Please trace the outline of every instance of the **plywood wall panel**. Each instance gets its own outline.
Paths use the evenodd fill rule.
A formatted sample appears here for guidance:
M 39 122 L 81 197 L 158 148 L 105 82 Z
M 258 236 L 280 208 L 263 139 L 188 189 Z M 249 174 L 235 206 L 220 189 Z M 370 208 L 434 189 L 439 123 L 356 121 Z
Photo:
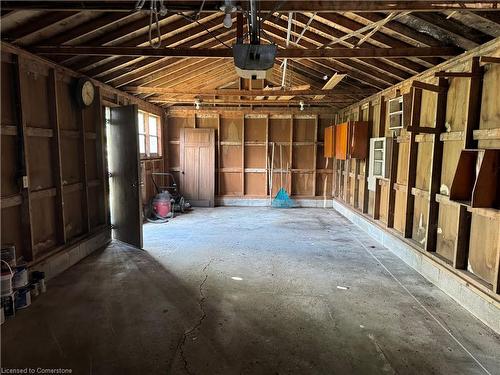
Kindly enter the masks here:
M 221 117 L 220 122 L 220 139 L 223 143 L 225 141 L 234 142 L 241 142 L 243 134 L 243 117 L 236 118 L 234 117 Z
M 19 206 L 12 206 L 14 207 L 4 208 L 1 211 L 1 244 L 11 244 L 15 245 L 16 249 L 16 256 L 18 259 L 22 257 L 25 259 L 29 259 L 29 254 L 26 253 L 25 248 L 23 244 L 23 239 L 21 219 L 21 211 Z
M 89 188 L 89 217 L 91 228 L 96 228 L 105 223 L 104 208 L 104 195 L 102 190 L 102 186 L 97 186 Z
M 46 198 L 32 200 L 31 204 L 32 218 L 33 218 L 32 225 L 32 233 L 34 246 L 33 249 L 35 256 L 39 256 L 53 247 L 57 244 L 57 228 L 55 212 L 55 197 L 48 197 Z
M 428 191 L 430 184 L 430 176 L 429 172 L 431 169 L 432 153 L 433 147 L 433 143 L 429 142 L 418 143 L 417 167 L 416 174 L 415 187 L 423 190 Z
M 68 239 L 76 237 L 84 233 L 84 228 L 83 217 L 82 213 L 84 208 L 82 204 L 83 194 L 83 190 L 75 190 L 73 191 L 64 193 L 64 200 L 65 204 L 64 206 L 65 228 L 66 234 Z
M 221 168 L 241 168 L 242 164 L 242 146 L 235 146 L 229 145 L 231 146 L 221 146 L 221 150 L 220 157 L 221 158 L 220 163 Z
M 17 161 L 18 155 L 18 141 L 16 136 L 1 135 L 1 169 L 2 173 L 1 184 L 1 195 L 6 196 L 17 193 L 19 192 L 20 188 L 17 182 L 19 177 L 17 169 L 18 165 Z
M 32 127 L 53 128 L 53 124 L 51 124 L 49 116 L 48 82 L 47 72 L 45 68 L 43 72 L 39 71 L 36 72 L 21 70 L 25 84 L 21 89 L 23 89 L 26 96 L 26 102 L 31 103 L 28 107 L 24 109 L 25 120 L 27 125 Z
M 460 141 L 450 141 L 444 142 L 443 149 L 443 159 L 441 179 L 441 190 L 444 195 L 449 195 L 449 190 L 451 187 L 457 166 L 461 151 L 463 148 L 463 141 L 459 140 Z
M 326 198 L 330 198 L 332 195 L 332 188 L 333 174 L 323 173 L 317 173 L 316 178 L 315 195 L 321 197 Z
M 180 168 L 180 145 L 178 144 L 169 144 L 168 149 L 168 162 L 169 168 Z
M 314 173 L 297 173 L 293 172 L 292 175 L 292 195 L 303 196 L 312 196 L 313 194 Z
M 404 230 L 406 210 L 406 193 L 401 191 L 396 191 L 395 205 L 394 220 L 394 229 L 402 233 Z
M 266 173 L 245 173 L 245 194 L 252 196 L 267 196 L 267 177 Z
M 293 150 L 292 154 L 293 158 L 292 167 L 294 169 L 314 169 L 315 152 L 314 154 L 315 149 L 313 145 L 308 145 L 302 146 L 293 146 Z
M 90 181 L 100 179 L 102 176 L 99 175 L 98 161 L 97 157 L 98 157 L 97 151 L 96 140 L 94 139 L 87 139 L 85 149 L 86 147 L 86 156 L 87 178 Z
M 291 118 L 269 118 L 269 140 L 273 142 L 290 142 L 291 138 Z
M 293 118 L 293 142 L 313 142 L 315 139 L 315 126 L 316 118 Z
M 483 84 L 483 92 L 481 106 L 480 128 L 483 129 L 500 128 L 500 122 L 499 98 L 500 86 L 500 64 L 490 64 L 485 67 L 486 71 L 484 75 Z
M 16 102 L 15 93 L 15 85 L 14 78 L 15 70 L 13 64 L 9 62 L 2 61 L 1 66 L 1 79 L 2 83 L 1 88 L 1 125 L 9 125 L 13 126 L 17 124 Z
M 80 161 L 81 156 L 80 149 L 80 140 L 76 138 L 63 138 L 61 142 L 62 174 L 63 184 L 71 184 L 76 182 L 80 182 L 82 178 L 81 176 Z
M 265 142 L 266 140 L 267 118 L 245 118 L 245 138 L 244 138 L 246 142 Z
M 38 190 L 55 186 L 54 181 L 52 167 L 52 154 L 54 151 L 52 147 L 52 138 L 36 137 L 28 137 L 28 146 L 30 150 L 28 160 L 30 168 L 29 169 L 29 181 L 31 190 Z
M 59 80 L 57 83 L 57 92 L 59 105 L 58 106 L 58 114 L 59 122 L 61 129 L 76 130 L 80 130 L 80 120 L 79 118 L 80 114 L 74 98 L 74 85 L 69 83 L 64 80 Z
M 492 285 L 495 275 L 495 263 L 500 244 L 500 227 L 497 220 L 487 217 L 472 214 L 470 243 L 469 254 L 469 264 L 467 268 L 472 273 L 488 283 Z
M 245 153 L 244 158 L 245 168 L 266 168 L 267 164 L 266 155 L 266 146 L 245 146 Z
M 451 262 L 453 261 L 455 244 L 456 243 L 458 219 L 458 207 L 449 205 L 441 204 L 439 208 L 439 213 L 437 235 L 436 253 Z
M 412 237 L 417 243 L 423 247 L 425 245 L 427 229 L 428 205 L 428 200 L 419 196 L 415 196 L 414 199 L 413 220 Z
M 225 172 L 220 175 L 221 180 L 220 187 L 222 195 L 240 196 L 244 193 L 241 190 L 242 184 L 241 180 L 242 176 L 242 173 Z

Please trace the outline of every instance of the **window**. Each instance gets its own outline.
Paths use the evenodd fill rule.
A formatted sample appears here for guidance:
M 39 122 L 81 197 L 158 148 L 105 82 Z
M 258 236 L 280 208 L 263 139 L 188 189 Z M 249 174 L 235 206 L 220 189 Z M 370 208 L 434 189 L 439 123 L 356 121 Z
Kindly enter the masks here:
M 161 156 L 161 137 L 160 118 L 157 116 L 146 112 L 140 111 L 138 115 L 138 124 L 139 146 L 139 150 L 142 158 L 152 158 Z

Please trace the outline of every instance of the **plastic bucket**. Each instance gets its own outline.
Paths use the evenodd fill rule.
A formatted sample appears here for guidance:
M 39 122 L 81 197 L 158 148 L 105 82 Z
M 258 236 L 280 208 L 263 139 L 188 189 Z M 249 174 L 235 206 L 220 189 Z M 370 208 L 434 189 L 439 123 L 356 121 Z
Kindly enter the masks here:
M 22 309 L 28 307 L 31 303 L 31 294 L 29 288 L 25 287 L 18 290 L 17 290 L 15 298 L 15 308 L 18 309 Z
M 9 272 L 7 272 L 1 273 L 1 284 L 1 296 L 8 296 L 12 294 L 13 292 L 13 276 L 14 274 L 9 264 L 3 260 L 0 261 L 6 265 L 8 266 Z
M 12 283 L 13 289 L 17 289 L 25 287 L 28 283 L 28 272 L 26 268 L 24 267 L 18 267 L 15 272 L 13 278 Z
M 16 267 L 16 258 L 15 245 L 6 244 L 1 246 L 1 259 L 7 263 L 12 267 Z

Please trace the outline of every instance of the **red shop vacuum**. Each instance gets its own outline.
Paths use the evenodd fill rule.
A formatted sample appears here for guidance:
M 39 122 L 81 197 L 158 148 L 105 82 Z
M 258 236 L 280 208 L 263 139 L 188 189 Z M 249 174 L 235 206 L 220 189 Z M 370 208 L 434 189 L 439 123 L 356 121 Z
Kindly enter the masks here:
M 184 198 L 178 191 L 174 176 L 170 173 L 163 173 L 155 172 L 151 174 L 152 181 L 157 193 L 155 197 L 151 199 L 146 212 L 146 218 L 149 222 L 158 223 L 163 223 L 168 221 L 167 218 L 173 218 L 176 212 L 184 213 L 188 209 L 190 209 L 190 204 L 186 202 Z M 160 178 L 165 185 L 162 186 L 158 184 L 156 179 Z

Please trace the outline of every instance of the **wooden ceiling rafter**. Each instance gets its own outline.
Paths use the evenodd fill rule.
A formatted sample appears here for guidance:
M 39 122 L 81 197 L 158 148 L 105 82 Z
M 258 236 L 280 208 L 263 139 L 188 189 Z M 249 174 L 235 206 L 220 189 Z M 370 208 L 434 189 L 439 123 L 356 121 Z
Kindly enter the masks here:
M 175 34 L 162 40 L 162 45 L 166 47 L 194 47 L 208 40 L 212 40 L 212 38 L 205 30 L 204 26 L 198 25 L 189 30 L 190 32 L 189 38 L 182 36 L 182 33 Z M 101 75 L 103 73 L 110 72 L 117 65 L 124 67 L 130 64 L 135 64 L 136 59 L 124 56 L 113 59 L 92 69 L 86 73 L 94 77 Z M 144 45 L 148 41 L 138 44 L 138 46 Z M 127 46 L 136 42 L 135 39 L 133 42 L 127 43 Z M 222 21 L 222 15 L 219 20 Z M 146 56 L 142 59 L 148 59 Z M 190 44 L 189 41 L 193 41 Z
M 407 78 L 411 76 L 408 72 L 399 68 L 399 65 L 395 66 L 388 64 L 388 59 L 356 59 L 356 63 L 366 64 L 376 68 L 379 68 L 383 71 L 395 76 L 397 78 Z M 315 48 L 324 44 L 328 40 L 322 36 L 314 34 L 311 30 L 304 33 L 304 39 L 298 44 L 294 43 L 300 47 L 306 46 L 309 48 Z M 411 65 L 411 63 L 404 59 L 397 59 L 404 61 L 404 66 L 408 68 L 411 67 L 419 70 L 417 72 L 423 71 L 424 67 L 419 66 L 416 68 Z M 272 28 L 274 29 L 275 25 L 266 24 L 265 27 Z M 273 35 L 277 35 L 276 31 L 272 31 Z M 300 29 L 295 31 L 296 33 L 300 32 Z M 278 29 L 283 32 L 282 28 Z M 366 44 L 372 47 L 369 43 Z
M 328 39 L 337 38 L 341 38 L 347 34 L 340 30 L 333 28 L 329 25 L 323 23 L 318 20 L 318 21 L 311 23 L 310 31 L 306 36 L 311 40 L 315 41 L 322 40 L 325 44 Z M 383 58 L 383 62 L 392 65 L 400 69 L 403 69 L 414 74 L 422 71 L 426 69 L 426 66 L 406 58 Z M 353 48 L 358 41 L 356 37 L 350 37 L 352 38 L 340 41 L 340 45 L 349 48 Z M 298 23 L 303 25 L 305 19 L 304 15 L 297 14 L 295 18 Z M 373 48 L 381 47 L 380 43 L 376 44 L 371 41 L 365 44 Z M 275 22 L 276 25 L 283 27 L 283 23 Z
M 485 12 L 498 9 L 499 1 L 483 0 L 477 1 L 469 0 L 397 1 L 376 0 L 370 1 L 326 1 L 308 0 L 310 1 L 287 1 L 279 9 L 283 12 L 301 12 L 314 11 L 322 13 L 327 12 L 369 12 L 412 11 L 433 12 L 445 10 L 462 10 L 466 9 Z M 79 1 L 39 1 L 3 0 L 2 7 L 6 10 L 37 10 L 64 11 L 95 11 L 118 12 L 129 12 L 134 11 L 135 2 L 127 1 L 116 1 L 108 2 L 95 0 Z M 165 0 L 168 9 L 176 11 L 196 11 L 200 9 L 199 1 L 179 0 Z M 220 1 L 206 0 L 202 13 L 219 12 Z M 276 7 L 273 1 L 262 1 L 259 8 L 263 12 L 275 11 Z M 248 4 L 241 2 L 242 7 L 247 11 Z

